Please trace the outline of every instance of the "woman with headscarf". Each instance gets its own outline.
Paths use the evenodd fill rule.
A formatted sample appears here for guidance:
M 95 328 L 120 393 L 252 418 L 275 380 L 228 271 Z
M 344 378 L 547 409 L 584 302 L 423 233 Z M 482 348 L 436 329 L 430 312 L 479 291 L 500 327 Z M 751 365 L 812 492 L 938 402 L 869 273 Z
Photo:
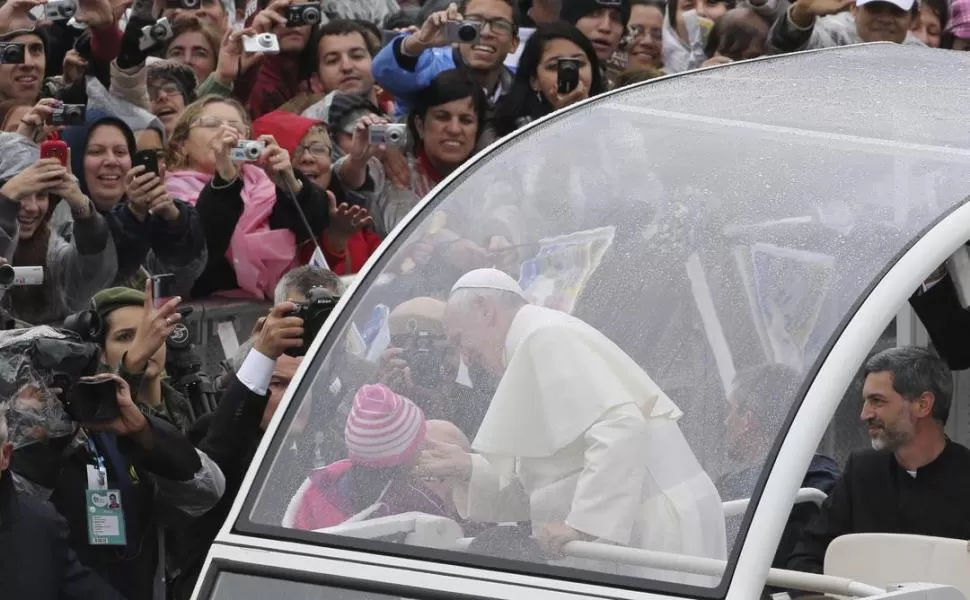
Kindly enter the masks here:
M 114 283 L 121 286 L 131 280 L 143 265 L 151 274 L 168 273 L 175 275 L 177 293 L 187 292 L 202 270 L 206 260 L 205 243 L 200 219 L 193 207 L 167 193 L 162 183 L 165 173 L 163 169 L 156 175 L 146 173 L 143 166 L 132 168 L 132 157 L 136 150 L 134 135 L 129 127 L 118 118 L 99 111 L 88 111 L 85 125 L 65 128 L 61 135 L 71 148 L 71 164 L 81 190 L 90 197 L 97 211 L 106 217 L 117 250 L 118 268 Z M 53 217 L 53 225 L 65 239 L 71 239 L 72 217 L 66 209 L 59 209 Z

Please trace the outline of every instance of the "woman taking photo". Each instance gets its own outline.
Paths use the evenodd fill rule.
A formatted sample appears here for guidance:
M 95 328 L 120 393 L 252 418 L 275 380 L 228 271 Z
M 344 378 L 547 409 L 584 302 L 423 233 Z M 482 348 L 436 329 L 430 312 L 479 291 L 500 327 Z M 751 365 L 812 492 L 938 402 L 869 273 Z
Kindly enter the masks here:
M 501 137 L 532 121 L 571 104 L 599 94 L 605 89 L 597 56 L 591 41 L 574 26 L 560 20 L 539 26 L 527 42 L 523 50 L 511 89 L 499 102 L 494 122 L 496 137 Z M 565 93 L 560 93 L 558 82 L 559 63 L 561 59 L 578 61 L 578 83 L 574 89 Z
M 42 284 L 10 287 L 6 292 L 4 300 L 13 317 L 32 324 L 59 323 L 69 314 L 84 308 L 96 292 L 110 284 L 115 275 L 117 260 L 106 220 L 95 208 L 92 202 L 80 189 L 76 178 L 56 159 L 42 159 L 0 185 L 0 251 L 12 266 L 41 266 L 44 271 Z M 63 200 L 74 220 L 74 231 L 70 242 L 63 239 L 50 226 L 51 217 L 59 200 Z
M 185 108 L 174 127 L 168 151 L 168 172 L 165 183 L 169 193 L 195 205 L 201 217 L 208 251 L 208 263 L 192 290 L 193 298 L 241 289 L 243 296 L 272 299 L 275 287 L 281 276 L 296 264 L 297 246 L 322 233 L 327 228 L 330 203 L 325 191 L 294 170 L 288 153 L 268 134 L 252 140 L 250 120 L 244 108 L 236 100 L 215 96 L 206 96 Z M 253 160 L 233 155 L 233 150 L 241 141 L 262 142 L 263 148 Z M 297 208 L 297 203 L 308 220 L 305 224 Z

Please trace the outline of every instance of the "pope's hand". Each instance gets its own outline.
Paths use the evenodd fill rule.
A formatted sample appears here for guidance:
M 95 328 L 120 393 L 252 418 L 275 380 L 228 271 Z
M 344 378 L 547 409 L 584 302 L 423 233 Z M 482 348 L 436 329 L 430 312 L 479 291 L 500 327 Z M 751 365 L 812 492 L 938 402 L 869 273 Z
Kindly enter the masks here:
M 414 474 L 419 477 L 430 477 L 466 481 L 471 478 L 472 464 L 470 455 L 457 445 L 429 440 L 426 448 L 420 453 L 417 465 L 414 470 Z
M 566 544 L 573 541 L 588 541 L 594 538 L 575 529 L 564 523 L 544 523 L 534 526 L 534 537 L 541 550 L 550 558 L 559 559 L 564 558 L 563 549 Z

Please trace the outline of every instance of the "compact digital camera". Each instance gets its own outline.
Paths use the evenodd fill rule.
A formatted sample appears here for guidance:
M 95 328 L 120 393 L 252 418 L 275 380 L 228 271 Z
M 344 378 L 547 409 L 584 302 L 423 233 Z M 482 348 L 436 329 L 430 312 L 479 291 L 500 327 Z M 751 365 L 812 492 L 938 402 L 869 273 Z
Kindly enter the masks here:
M 579 80 L 580 60 L 573 58 L 559 58 L 557 61 L 557 94 L 562 95 L 569 94 L 577 88 L 579 84 Z
M 46 19 L 54 21 L 64 21 L 69 20 L 74 17 L 77 11 L 77 5 L 71 0 L 51 0 L 44 5 L 44 15 Z
M 260 141 L 242 140 L 231 150 L 230 156 L 232 161 L 247 162 L 257 161 L 265 149 L 265 143 Z
M 270 33 L 264 33 L 253 36 L 243 36 L 243 48 L 245 52 L 252 53 L 280 53 L 278 37 L 274 34 Z
M 51 116 L 51 124 L 57 126 L 71 126 L 84 125 L 86 118 L 86 106 L 82 104 L 65 104 L 53 109 Z
M 147 50 L 158 44 L 162 43 L 169 39 L 173 36 L 173 31 L 168 19 L 163 17 L 157 21 L 152 25 L 144 26 L 141 30 L 141 37 L 139 41 L 139 45 L 142 50 Z
M 407 145 L 407 127 L 403 124 L 383 124 L 381 125 L 372 125 L 368 128 L 369 142 L 370 145 L 379 145 L 384 144 L 402 148 Z
M 316 287 L 311 289 L 308 295 L 308 301 L 304 303 L 298 303 L 296 309 L 287 315 L 302 318 L 304 332 L 301 346 L 297 348 L 291 348 L 284 351 L 287 355 L 295 357 L 305 356 L 318 333 L 338 302 L 340 298 L 332 295 L 326 288 Z
M 296 4 L 286 7 L 285 16 L 287 20 L 286 27 L 297 27 L 307 25 L 316 25 L 320 23 L 322 14 L 319 5 L 314 3 L 304 3 L 302 4 Z
M 0 42 L 0 64 L 24 64 L 26 56 L 26 44 L 14 42 Z
M 446 21 L 444 32 L 447 43 L 470 44 L 475 43 L 479 41 L 482 27 L 482 23 L 469 21 Z

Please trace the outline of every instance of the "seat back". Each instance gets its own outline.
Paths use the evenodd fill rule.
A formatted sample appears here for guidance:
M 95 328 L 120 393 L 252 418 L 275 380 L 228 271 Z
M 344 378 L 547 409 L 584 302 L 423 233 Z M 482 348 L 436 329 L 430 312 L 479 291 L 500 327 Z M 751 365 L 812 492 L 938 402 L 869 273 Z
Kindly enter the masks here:
M 865 533 L 840 536 L 830 544 L 825 555 L 824 574 L 848 578 L 879 587 L 908 582 L 921 582 L 948 585 L 958 589 L 965 596 L 970 598 L 970 543 L 963 540 L 904 534 Z

